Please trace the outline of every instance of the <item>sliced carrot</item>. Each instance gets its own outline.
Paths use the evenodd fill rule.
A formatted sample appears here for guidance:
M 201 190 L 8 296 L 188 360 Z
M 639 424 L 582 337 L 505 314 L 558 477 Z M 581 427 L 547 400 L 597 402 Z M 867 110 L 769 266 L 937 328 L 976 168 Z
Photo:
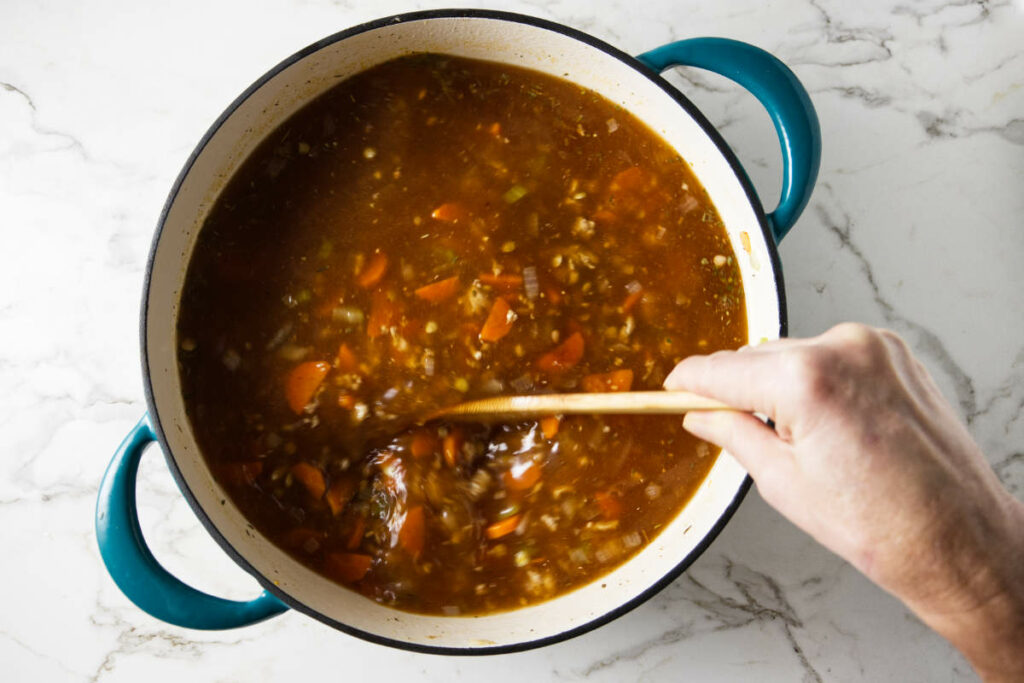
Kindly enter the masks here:
M 223 482 L 233 486 L 239 486 L 252 485 L 263 470 L 264 463 L 260 461 L 248 461 L 244 462 L 238 462 L 220 463 L 215 467 Z
M 507 301 L 502 297 L 497 297 L 485 322 L 479 334 L 480 340 L 488 342 L 496 342 L 509 333 L 516 318 L 516 314 L 511 309 Z
M 582 359 L 584 351 L 584 341 L 582 335 L 578 332 L 574 332 L 560 344 L 550 351 L 541 356 L 536 363 L 537 367 L 542 371 L 554 373 L 562 372 L 573 367 Z
M 518 526 L 522 518 L 522 514 L 517 514 L 494 523 L 485 528 L 486 534 L 488 538 L 493 540 L 500 538 L 513 532 Z
M 359 286 L 365 289 L 371 288 L 378 284 L 383 278 L 387 270 L 388 264 L 388 258 L 383 252 L 375 252 L 366 262 L 358 276 L 356 281 Z
M 300 462 L 292 466 L 290 471 L 294 478 L 300 481 L 314 498 L 318 500 L 323 497 L 326 489 L 326 485 L 323 473 L 319 468 L 304 462 Z
M 423 506 L 414 506 L 407 511 L 403 524 L 398 533 L 399 545 L 414 557 L 418 557 L 423 550 L 425 535 L 425 520 Z
M 616 370 L 606 373 L 597 373 L 584 376 L 581 381 L 581 388 L 587 392 L 622 392 L 629 391 L 631 387 L 633 379 L 633 371 L 629 369 L 624 369 L 620 370 Z
M 454 428 L 444 437 L 443 444 L 443 456 L 446 463 L 451 467 L 455 467 L 464 442 L 464 437 L 462 432 L 459 428 Z
M 504 293 L 511 293 L 520 289 L 523 285 L 524 280 L 522 276 L 513 274 L 504 274 L 482 273 L 477 277 L 481 283 L 487 285 Z
M 372 557 L 364 554 L 348 553 L 329 553 L 326 558 L 328 571 L 334 576 L 347 583 L 353 583 L 362 579 L 368 572 L 372 564 Z
M 635 191 L 641 189 L 645 183 L 647 178 L 646 173 L 639 166 L 633 166 L 617 173 L 613 178 L 610 186 L 613 191 Z
M 291 370 L 285 381 L 285 394 L 289 407 L 297 414 L 301 414 L 313 398 L 331 368 L 329 363 L 321 361 L 310 361 L 301 363 Z
M 644 293 L 642 289 L 628 294 L 624 300 L 622 306 L 622 312 L 625 314 L 629 314 L 634 307 L 640 300 Z
M 503 473 L 502 478 L 506 488 L 513 491 L 523 491 L 531 489 L 541 478 L 541 468 L 534 461 L 529 461 L 518 467 L 514 466 Z
M 601 208 L 592 213 L 592 218 L 596 221 L 604 223 L 613 223 L 617 221 L 618 217 L 614 212 L 606 208 Z
M 622 511 L 622 506 L 619 500 L 610 492 L 597 492 L 595 495 L 595 500 L 600 508 L 605 519 L 610 520 L 618 519 L 621 515 Z
M 344 373 L 353 373 L 359 371 L 359 365 L 356 356 L 346 343 L 342 343 L 338 351 L 336 362 L 337 368 Z
M 452 297 L 457 293 L 459 285 L 459 279 L 456 275 L 449 278 L 425 285 L 415 290 L 414 294 L 421 299 L 434 303 L 442 302 Z
M 365 518 L 360 515 L 356 519 L 346 542 L 346 548 L 350 550 L 354 550 L 358 548 L 362 541 L 365 532 L 366 522 Z
M 338 397 L 338 406 L 344 409 L 349 410 L 353 410 L 357 402 L 355 397 L 350 394 L 340 394 Z
M 427 457 L 435 453 L 438 448 L 438 441 L 434 434 L 426 430 L 418 430 L 413 434 L 410 446 L 410 451 L 413 457 L 417 459 Z
M 464 205 L 454 202 L 448 202 L 441 205 L 434 209 L 431 215 L 432 218 L 443 222 L 457 222 L 468 217 L 468 210 Z
M 377 337 L 396 324 L 400 317 L 400 310 L 397 304 L 392 300 L 387 292 L 377 290 L 373 295 L 370 312 L 367 324 L 367 336 L 372 339 Z
M 356 488 L 356 482 L 348 478 L 335 481 L 327 491 L 326 496 L 326 500 L 334 516 L 339 515 L 348 504 L 355 492 Z
M 549 440 L 554 438 L 558 433 L 560 425 L 560 418 L 557 416 L 549 416 L 540 419 L 539 423 L 543 434 Z

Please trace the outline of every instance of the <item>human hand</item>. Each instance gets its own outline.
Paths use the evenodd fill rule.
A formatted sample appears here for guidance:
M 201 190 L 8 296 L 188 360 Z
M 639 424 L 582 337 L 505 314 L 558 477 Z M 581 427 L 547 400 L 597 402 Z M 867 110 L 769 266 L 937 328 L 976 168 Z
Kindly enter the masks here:
M 1004 489 L 967 432 L 926 371 L 896 334 L 856 324 L 842 324 L 814 339 L 784 339 L 737 351 L 687 358 L 665 380 L 666 389 L 692 391 L 771 418 L 775 431 L 749 412 L 689 412 L 683 423 L 688 431 L 727 450 L 750 472 L 766 502 L 898 598 L 963 652 L 983 677 L 990 680 L 1024 680 L 1024 506 Z

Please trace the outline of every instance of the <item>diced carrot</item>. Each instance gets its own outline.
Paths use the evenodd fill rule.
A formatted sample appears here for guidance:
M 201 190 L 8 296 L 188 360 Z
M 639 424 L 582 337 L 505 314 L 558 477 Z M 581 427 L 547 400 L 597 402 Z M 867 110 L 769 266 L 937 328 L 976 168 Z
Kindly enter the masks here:
M 346 343 L 342 343 L 337 354 L 336 364 L 338 369 L 344 373 L 353 373 L 359 371 L 359 365 L 356 356 Z
M 562 293 L 558 289 L 554 287 L 549 287 L 545 289 L 545 295 L 551 304 L 556 305 L 562 304 L 563 297 Z
M 614 176 L 610 186 L 613 191 L 635 191 L 640 189 L 644 184 L 646 180 L 646 174 L 639 166 L 634 166 L 621 171 Z
M 578 332 L 574 332 L 560 344 L 550 351 L 541 356 L 536 363 L 537 367 L 542 371 L 554 373 L 562 372 L 573 367 L 582 359 L 584 351 L 584 341 L 582 335 Z
M 497 297 L 485 322 L 479 334 L 480 340 L 488 342 L 496 342 L 509 333 L 517 316 L 503 297 Z
M 362 579 L 368 572 L 372 564 L 372 557 L 364 554 L 348 553 L 329 553 L 326 558 L 328 571 L 334 576 L 347 583 L 353 583 Z
M 500 538 L 513 532 L 518 526 L 522 518 L 522 514 L 517 514 L 494 523 L 485 528 L 486 534 L 488 538 L 493 540 Z
M 348 394 L 343 394 L 338 395 L 338 406 L 344 409 L 349 410 L 353 410 L 357 402 L 355 396 Z
M 434 209 L 431 215 L 432 218 L 443 222 L 457 222 L 468 217 L 468 210 L 464 205 L 454 202 L 448 202 L 441 205 Z
M 264 463 L 260 461 L 248 461 L 244 462 L 236 462 L 220 463 L 215 467 L 222 481 L 233 486 L 239 486 L 252 485 L 256 479 L 263 471 Z
M 358 548 L 362 541 L 365 532 L 366 522 L 365 518 L 361 515 L 356 518 L 351 531 L 346 542 L 346 548 L 350 550 L 354 550 Z
M 421 299 L 434 303 L 442 302 L 452 297 L 457 293 L 459 284 L 459 279 L 456 275 L 449 278 L 425 285 L 415 290 L 414 294 Z
M 411 454 L 414 458 L 418 459 L 430 456 L 438 450 L 438 441 L 434 434 L 424 429 L 416 431 L 413 435 L 411 440 L 410 449 Z
M 424 510 L 422 506 L 416 506 L 409 509 L 405 516 L 404 522 L 398 533 L 399 545 L 414 557 L 418 557 L 423 550 L 425 535 L 425 523 Z
M 558 433 L 560 425 L 560 418 L 557 416 L 549 416 L 540 419 L 539 423 L 543 434 L 549 440 L 554 438 Z
M 624 300 L 622 306 L 622 310 L 624 314 L 629 314 L 631 311 L 640 300 L 644 293 L 642 289 L 628 294 Z
M 326 489 L 326 485 L 323 473 L 319 468 L 304 462 L 300 462 L 292 466 L 290 471 L 294 478 L 301 482 L 315 499 L 320 499 L 324 494 Z
M 502 273 L 503 274 L 482 273 L 477 277 L 480 282 L 504 293 L 513 293 L 520 289 L 523 285 L 523 277 L 519 275 Z
M 618 519 L 621 515 L 622 511 L 622 506 L 619 500 L 610 492 L 597 492 L 595 495 L 595 500 L 600 508 L 605 519 L 610 520 Z
M 291 370 L 285 381 L 285 391 L 286 399 L 291 410 L 297 414 L 301 414 L 313 398 L 331 368 L 329 363 L 321 361 L 311 361 L 301 363 Z
M 349 502 L 354 494 L 356 489 L 356 484 L 354 480 L 348 478 L 335 481 L 327 491 L 326 496 L 326 500 L 334 516 L 338 515 L 342 512 Z
M 503 473 L 502 478 L 506 488 L 513 491 L 523 491 L 531 489 L 540 479 L 541 475 L 541 469 L 534 461 L 529 461 L 519 466 L 515 466 Z
M 371 288 L 378 284 L 383 278 L 387 270 L 388 264 L 388 258 L 383 252 L 376 252 L 367 259 L 367 260 L 358 276 L 356 281 L 359 286 L 365 289 Z
M 622 392 L 629 391 L 631 387 L 633 379 L 633 371 L 629 369 L 613 370 L 607 373 L 597 373 L 584 376 L 581 381 L 581 388 L 587 392 Z
M 455 467 L 464 442 L 464 437 L 462 432 L 459 428 L 454 428 L 444 437 L 443 444 L 443 456 L 446 463 L 451 467 Z
M 396 324 L 400 317 L 399 307 L 390 297 L 386 291 L 376 291 L 373 295 L 370 312 L 367 324 L 367 336 L 372 339 L 377 337 Z
M 489 126 L 488 131 L 490 134 L 496 137 L 500 136 L 501 132 L 501 126 L 500 122 L 494 122 Z

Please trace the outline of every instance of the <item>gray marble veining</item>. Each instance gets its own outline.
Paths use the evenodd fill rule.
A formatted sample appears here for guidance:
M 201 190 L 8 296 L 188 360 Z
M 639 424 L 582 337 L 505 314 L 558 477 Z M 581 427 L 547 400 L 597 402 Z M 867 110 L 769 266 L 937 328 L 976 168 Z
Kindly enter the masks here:
M 753 491 L 722 535 L 688 572 L 648 603 L 601 629 L 563 644 L 523 654 L 465 661 L 403 653 L 357 641 L 293 613 L 235 633 L 195 633 L 157 623 L 126 601 L 102 570 L 91 527 L 96 486 L 112 451 L 143 410 L 136 328 L 142 276 L 151 233 L 166 193 L 192 146 L 221 109 L 250 82 L 282 57 L 332 31 L 385 14 L 449 4 L 445 2 L 188 2 L 145 5 L 118 0 L 59 5 L 23 0 L 0 6 L 0 371 L 0 618 L 0 652 L 6 681 L 273 680 L 295 676 L 393 680 L 742 681 L 975 681 L 967 662 L 892 599 L 778 516 Z M 725 35 L 759 44 L 790 64 L 811 91 L 822 121 L 824 152 L 820 184 L 806 213 L 782 247 L 792 335 L 814 334 L 841 320 L 858 320 L 897 329 L 929 367 L 1010 490 L 1024 498 L 1024 191 L 1024 3 L 977 0 L 844 3 L 837 0 L 585 2 L 495 2 L 493 6 L 565 22 L 633 52 L 694 35 Z M 254 594 L 257 586 L 205 535 L 154 451 L 143 462 L 138 493 L 144 529 L 162 563 L 206 590 L 237 599 Z M 780 161 L 771 125 L 751 97 L 719 77 L 688 70 L 668 75 L 705 112 L 742 159 L 768 208 L 779 191 Z

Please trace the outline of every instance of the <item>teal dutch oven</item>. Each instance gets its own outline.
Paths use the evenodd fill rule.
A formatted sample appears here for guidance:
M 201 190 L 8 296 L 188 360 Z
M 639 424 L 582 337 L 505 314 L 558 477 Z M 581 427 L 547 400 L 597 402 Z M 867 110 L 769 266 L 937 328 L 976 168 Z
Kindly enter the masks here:
M 478 654 L 516 651 L 554 643 L 591 630 L 629 611 L 667 585 L 698 557 L 726 524 L 751 484 L 745 472 L 727 452 L 720 456 L 688 506 L 645 549 L 601 580 L 543 603 L 501 613 L 478 616 L 442 617 L 405 613 L 376 603 L 309 570 L 256 531 L 230 501 L 205 464 L 185 412 L 178 373 L 176 330 L 179 301 L 189 260 L 206 215 L 227 180 L 262 139 L 306 103 L 344 78 L 396 57 L 415 52 L 437 52 L 518 65 L 564 78 L 597 92 L 636 115 L 686 159 L 719 211 L 739 262 L 747 303 L 749 342 L 777 338 L 786 334 L 785 300 L 777 246 L 805 207 L 816 179 L 820 157 L 820 128 L 808 95 L 792 72 L 777 59 L 752 45 L 721 38 L 696 38 L 672 43 L 634 57 L 579 31 L 540 19 L 494 11 L 448 10 L 398 15 L 351 28 L 317 42 L 274 67 L 232 102 L 199 142 L 173 186 L 158 223 L 146 275 L 141 314 L 141 348 L 148 412 L 117 450 L 100 487 L 96 513 L 96 530 L 102 557 L 113 580 L 133 603 L 157 619 L 191 629 L 228 629 L 256 623 L 292 608 L 356 637 L 409 650 L 448 654 Z M 229 555 L 265 589 L 251 601 L 227 601 L 192 588 L 167 572 L 148 550 L 138 523 L 135 499 L 137 469 L 146 445 L 158 441 L 176 482 L 203 525 Z M 751 92 L 768 110 L 782 146 L 783 189 L 774 212 L 765 212 L 747 176 L 731 150 L 698 109 L 658 74 L 681 64 L 723 74 Z

